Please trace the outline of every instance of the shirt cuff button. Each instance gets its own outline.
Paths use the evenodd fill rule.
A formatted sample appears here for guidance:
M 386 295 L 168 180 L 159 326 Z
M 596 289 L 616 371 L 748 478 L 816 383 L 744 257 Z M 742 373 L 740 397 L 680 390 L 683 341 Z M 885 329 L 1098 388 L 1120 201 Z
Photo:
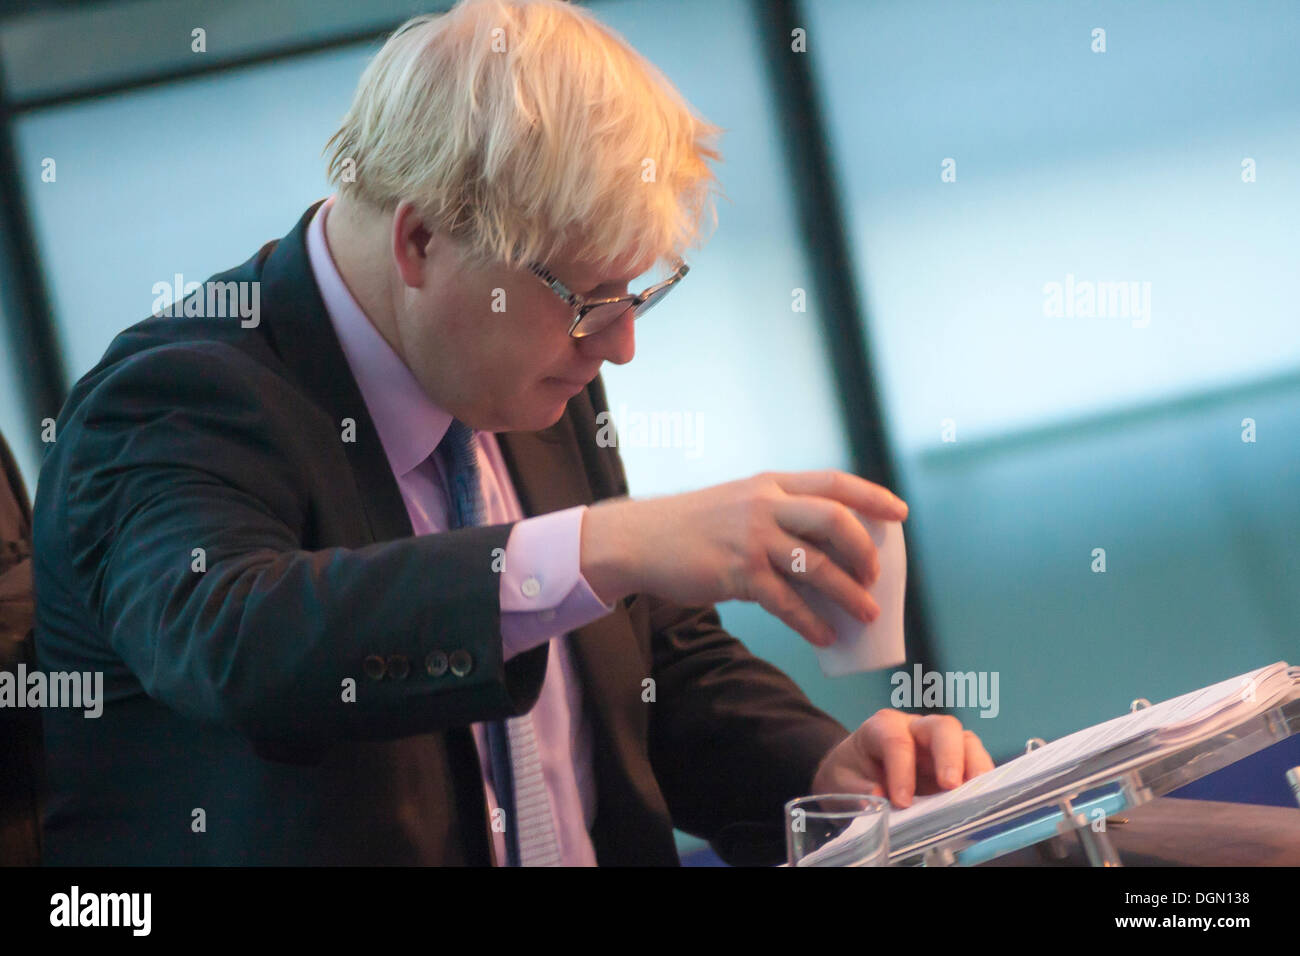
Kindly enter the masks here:
M 432 677 L 440 677 L 447 671 L 449 664 L 448 656 L 444 651 L 436 650 L 427 655 L 426 660 L 426 672 Z
M 473 659 L 471 654 L 467 651 L 463 649 L 458 649 L 451 652 L 448 657 L 450 670 L 457 677 L 463 677 L 468 675 L 473 668 Z

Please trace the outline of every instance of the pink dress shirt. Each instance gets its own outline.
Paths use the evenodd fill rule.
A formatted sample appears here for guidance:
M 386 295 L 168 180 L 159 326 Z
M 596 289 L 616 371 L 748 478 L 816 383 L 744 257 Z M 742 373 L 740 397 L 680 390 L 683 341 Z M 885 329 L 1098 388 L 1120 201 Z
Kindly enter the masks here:
M 550 640 L 547 670 L 538 702 L 531 711 L 563 865 L 596 865 L 595 855 L 589 833 L 596 811 L 590 722 L 585 717 L 581 687 L 570 656 L 567 632 L 610 613 L 614 606 L 602 604 L 580 572 L 579 555 L 581 524 L 586 505 L 525 519 L 493 433 L 477 432 L 486 524 L 517 522 L 507 541 L 499 595 L 505 660 Z M 445 476 L 434 452 L 451 422 L 451 414 L 432 403 L 406 366 L 370 322 L 346 286 L 329 252 L 323 223 L 335 199 L 331 196 L 312 219 L 306 240 L 310 262 L 328 314 L 380 438 L 416 535 L 439 533 L 450 528 Z M 488 808 L 497 807 L 483 724 L 471 725 L 479 754 Z M 491 833 L 499 866 L 506 860 L 504 833 Z

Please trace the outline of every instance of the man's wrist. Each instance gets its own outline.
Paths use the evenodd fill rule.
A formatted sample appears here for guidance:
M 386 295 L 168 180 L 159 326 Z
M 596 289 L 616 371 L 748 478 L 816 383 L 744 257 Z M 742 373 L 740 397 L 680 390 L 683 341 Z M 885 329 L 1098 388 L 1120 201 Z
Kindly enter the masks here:
M 628 572 L 627 557 L 629 550 L 627 546 L 624 501 L 605 501 L 589 506 L 584 512 L 580 537 L 580 572 L 594 593 L 605 604 L 612 604 L 636 590 Z

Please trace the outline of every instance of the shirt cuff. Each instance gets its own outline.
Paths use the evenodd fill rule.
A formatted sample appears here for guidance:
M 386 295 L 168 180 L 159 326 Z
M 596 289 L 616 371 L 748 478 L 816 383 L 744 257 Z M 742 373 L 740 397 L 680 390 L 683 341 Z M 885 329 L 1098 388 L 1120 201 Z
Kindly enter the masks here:
M 615 605 L 602 603 L 580 571 L 580 547 L 582 522 L 587 506 L 582 505 L 516 522 L 507 541 L 500 590 L 501 628 L 505 661 L 612 612 Z

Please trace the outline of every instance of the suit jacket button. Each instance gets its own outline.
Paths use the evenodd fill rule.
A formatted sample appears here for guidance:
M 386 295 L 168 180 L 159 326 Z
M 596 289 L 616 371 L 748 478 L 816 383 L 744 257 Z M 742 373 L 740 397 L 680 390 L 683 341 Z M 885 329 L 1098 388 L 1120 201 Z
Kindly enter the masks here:
M 377 655 L 369 655 L 364 659 L 363 664 L 364 671 L 367 676 L 374 680 L 382 680 L 386 671 L 386 665 L 384 659 Z
M 410 668 L 408 658 L 402 655 L 393 655 L 388 658 L 387 663 L 387 671 L 389 676 L 397 680 L 405 680 L 409 673 Z
M 453 674 L 458 677 L 463 677 L 469 674 L 473 667 L 473 659 L 469 652 L 462 649 L 457 649 L 450 654 L 449 659 L 449 665 Z
M 448 670 L 448 655 L 439 649 L 428 654 L 425 661 L 426 671 L 431 677 L 440 677 Z

